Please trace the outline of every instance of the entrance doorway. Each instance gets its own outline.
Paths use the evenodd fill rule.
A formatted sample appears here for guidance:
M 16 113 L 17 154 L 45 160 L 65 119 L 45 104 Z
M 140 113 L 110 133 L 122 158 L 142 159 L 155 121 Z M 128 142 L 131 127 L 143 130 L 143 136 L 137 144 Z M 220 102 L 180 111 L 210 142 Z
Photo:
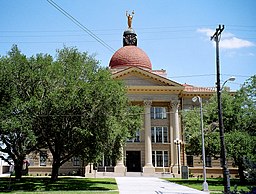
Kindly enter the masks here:
M 140 151 L 126 151 L 126 162 L 127 172 L 141 172 L 141 155 Z

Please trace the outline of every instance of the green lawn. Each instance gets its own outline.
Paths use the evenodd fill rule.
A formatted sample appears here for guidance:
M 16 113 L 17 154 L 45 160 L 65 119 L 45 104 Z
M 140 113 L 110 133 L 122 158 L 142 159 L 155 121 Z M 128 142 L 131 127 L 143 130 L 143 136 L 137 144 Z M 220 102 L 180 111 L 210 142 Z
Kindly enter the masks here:
M 74 178 L 66 177 L 60 178 L 55 182 L 51 182 L 49 177 L 24 177 L 19 181 L 15 181 L 15 179 L 11 179 L 11 183 L 9 178 L 0 178 L 0 193 L 3 192 L 11 191 L 11 193 L 35 193 L 43 192 L 44 193 L 52 193 L 56 194 L 65 193 L 91 193 L 95 194 L 102 193 L 114 194 L 118 194 L 118 187 L 115 181 L 115 179 L 111 178 L 96 178 L 98 179 L 90 178 Z M 11 187 L 9 189 L 9 182 Z
M 198 190 L 202 190 L 202 187 L 203 179 L 191 178 L 187 179 L 178 179 L 168 178 L 164 179 L 167 180 L 171 182 L 175 182 L 175 183 L 190 187 Z M 216 179 L 210 178 L 212 179 L 207 179 L 208 187 L 210 193 L 222 193 L 223 189 L 224 191 L 223 183 L 223 179 Z M 234 186 L 237 185 L 237 190 L 239 191 L 243 190 L 244 191 L 249 191 L 249 187 L 256 186 L 256 184 L 241 185 L 238 179 L 231 179 L 231 191 L 235 190 L 234 189 Z

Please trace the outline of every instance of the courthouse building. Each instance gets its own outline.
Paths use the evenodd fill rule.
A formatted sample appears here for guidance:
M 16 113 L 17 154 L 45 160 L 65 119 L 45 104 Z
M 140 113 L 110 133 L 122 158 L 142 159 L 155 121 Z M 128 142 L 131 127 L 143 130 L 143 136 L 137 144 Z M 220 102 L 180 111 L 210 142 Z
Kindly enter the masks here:
M 81 171 L 88 177 L 111 176 L 128 176 L 130 174 L 141 176 L 165 176 L 180 177 L 183 169 L 189 168 L 190 173 L 195 176 L 202 175 L 202 161 L 200 157 L 191 156 L 187 156 L 185 152 L 184 130 L 182 124 L 181 111 L 187 110 L 199 105 L 191 101 L 194 96 L 200 96 L 205 103 L 216 91 L 215 88 L 197 87 L 185 84 L 181 84 L 169 79 L 165 70 L 155 70 L 152 65 L 150 59 L 144 51 L 137 46 L 137 35 L 131 24 L 132 20 L 132 16 L 128 14 L 128 29 L 123 32 L 123 47 L 116 51 L 111 58 L 109 64 L 109 68 L 113 75 L 113 79 L 123 80 L 127 88 L 127 95 L 132 104 L 144 107 L 144 122 L 142 128 L 137 130 L 135 138 L 128 140 L 122 150 L 122 158 L 118 161 L 113 161 L 105 156 L 96 168 L 91 164 L 87 165 L 83 170 L 83 165 L 79 158 L 74 158 L 61 167 L 60 172 L 64 174 L 71 174 L 75 171 Z M 51 172 L 51 160 L 45 157 L 51 155 L 45 151 L 34 156 L 33 163 L 29 168 L 29 174 L 33 174 L 38 173 L 43 175 Z M 207 177 L 217 177 L 222 176 L 222 171 L 220 165 L 220 161 L 209 156 L 206 156 Z M 236 169 L 230 165 L 230 174 L 236 175 Z

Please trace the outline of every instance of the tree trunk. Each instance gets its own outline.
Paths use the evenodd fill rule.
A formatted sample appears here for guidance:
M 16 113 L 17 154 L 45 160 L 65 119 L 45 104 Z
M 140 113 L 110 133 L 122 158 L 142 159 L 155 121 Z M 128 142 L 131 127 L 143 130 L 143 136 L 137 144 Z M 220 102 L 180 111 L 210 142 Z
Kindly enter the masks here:
M 58 178 L 59 171 L 60 165 L 60 160 L 59 159 L 54 157 L 53 159 L 52 170 L 51 179 L 52 181 L 56 181 Z
M 17 159 L 14 163 L 15 178 L 15 179 L 20 180 L 22 176 L 23 161 L 23 157 L 22 159 Z
M 239 163 L 238 166 L 238 171 L 240 179 L 241 184 L 242 183 L 245 183 L 246 182 L 246 178 L 244 174 L 245 167 L 244 169 L 243 163 Z

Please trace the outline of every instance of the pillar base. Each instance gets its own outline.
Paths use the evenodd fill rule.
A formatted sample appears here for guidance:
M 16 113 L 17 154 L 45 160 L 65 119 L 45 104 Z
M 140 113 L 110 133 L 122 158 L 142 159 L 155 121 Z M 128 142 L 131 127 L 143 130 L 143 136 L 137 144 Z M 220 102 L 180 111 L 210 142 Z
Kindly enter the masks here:
M 93 165 L 94 164 L 90 163 L 86 166 L 85 167 L 85 174 L 92 173 L 93 173 L 94 169 L 93 171 Z
M 123 165 L 118 165 L 114 167 L 114 170 L 115 174 L 122 176 L 125 176 L 126 172 L 127 171 L 125 166 Z
M 177 178 L 181 178 L 181 170 L 180 166 L 176 165 L 175 164 L 172 168 L 172 171 L 176 179 Z
M 155 174 L 155 167 L 151 165 L 145 165 L 143 168 L 143 176 L 151 176 Z

